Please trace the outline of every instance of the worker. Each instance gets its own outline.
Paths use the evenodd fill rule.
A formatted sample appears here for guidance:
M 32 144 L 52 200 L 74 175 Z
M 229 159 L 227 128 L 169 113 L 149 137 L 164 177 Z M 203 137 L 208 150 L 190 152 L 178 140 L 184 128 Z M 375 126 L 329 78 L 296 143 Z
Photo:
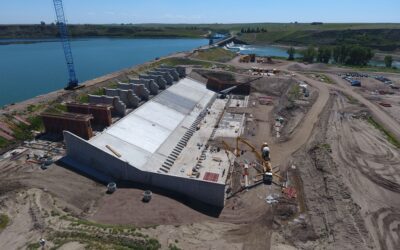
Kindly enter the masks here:
M 265 161 L 269 161 L 270 159 L 270 149 L 267 143 L 264 143 L 262 147 L 262 154 L 263 158 Z

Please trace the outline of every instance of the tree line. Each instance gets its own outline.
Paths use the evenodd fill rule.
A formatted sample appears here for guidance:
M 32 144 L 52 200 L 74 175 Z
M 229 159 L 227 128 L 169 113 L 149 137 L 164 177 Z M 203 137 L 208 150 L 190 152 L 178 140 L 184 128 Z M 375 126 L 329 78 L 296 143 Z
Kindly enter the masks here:
M 260 29 L 259 27 L 255 28 L 251 28 L 250 27 L 246 28 L 242 28 L 241 30 L 241 33 L 265 33 L 268 31 L 264 28 L 262 28 Z
M 297 51 L 301 56 L 301 60 L 308 63 L 318 62 L 323 63 L 328 63 L 332 61 L 335 63 L 340 64 L 348 65 L 363 66 L 367 65 L 374 55 L 371 49 L 357 45 L 339 45 L 332 47 L 324 46 L 317 48 L 310 46 L 303 50 Z M 288 60 L 295 60 L 296 49 L 291 46 L 287 51 L 288 56 Z M 384 60 L 386 67 L 392 67 L 393 60 L 391 56 L 386 56 Z

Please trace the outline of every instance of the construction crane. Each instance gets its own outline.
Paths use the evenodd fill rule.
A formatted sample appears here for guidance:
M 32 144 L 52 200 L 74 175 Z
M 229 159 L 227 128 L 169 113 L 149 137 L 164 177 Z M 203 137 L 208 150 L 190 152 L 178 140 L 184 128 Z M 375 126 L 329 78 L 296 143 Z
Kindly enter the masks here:
M 71 48 L 69 38 L 67 26 L 65 18 L 62 0 L 53 0 L 55 10 L 57 19 L 57 24 L 59 29 L 60 35 L 60 37 L 62 44 L 64 52 L 68 70 L 69 77 L 69 81 L 67 87 L 64 89 L 72 90 L 70 89 L 75 89 L 78 85 L 78 80 L 76 76 Z
M 266 157 L 263 156 L 263 149 L 268 145 L 265 143 L 262 145 L 261 150 L 259 150 L 249 142 L 243 138 L 241 137 L 237 137 L 236 140 L 236 148 L 233 150 L 224 140 L 223 143 L 225 149 L 231 151 L 236 157 L 240 157 L 241 153 L 241 150 L 239 146 L 241 142 L 242 143 L 248 146 L 255 155 L 258 160 L 261 164 L 262 170 L 258 169 L 261 174 L 263 177 L 263 183 L 266 185 L 271 185 L 273 180 L 273 176 L 280 178 L 278 179 L 282 179 L 282 177 L 278 175 L 279 174 L 273 172 L 269 157 L 269 155 Z

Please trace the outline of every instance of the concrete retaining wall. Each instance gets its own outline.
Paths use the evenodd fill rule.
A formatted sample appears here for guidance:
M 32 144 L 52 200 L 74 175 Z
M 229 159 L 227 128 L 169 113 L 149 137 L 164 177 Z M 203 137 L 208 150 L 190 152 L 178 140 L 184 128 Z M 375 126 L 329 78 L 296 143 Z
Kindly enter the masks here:
M 77 162 L 76 166 L 70 166 L 78 168 L 83 165 L 88 168 L 92 168 L 100 172 L 119 180 L 131 181 L 163 188 L 167 190 L 176 192 L 187 197 L 193 198 L 208 204 L 219 207 L 223 207 L 225 202 L 225 185 L 216 183 L 202 181 L 174 176 L 142 171 L 132 166 L 116 157 L 101 150 L 93 146 L 86 141 L 66 131 L 64 134 L 64 138 L 67 148 L 67 157 L 73 160 L 68 162 Z M 83 171 L 85 169 L 77 169 Z
M 113 106 L 113 113 L 119 116 L 123 116 L 122 117 L 126 115 L 126 105 L 121 101 L 119 97 L 101 96 L 93 95 L 89 95 L 89 103 L 94 104 L 108 104 Z

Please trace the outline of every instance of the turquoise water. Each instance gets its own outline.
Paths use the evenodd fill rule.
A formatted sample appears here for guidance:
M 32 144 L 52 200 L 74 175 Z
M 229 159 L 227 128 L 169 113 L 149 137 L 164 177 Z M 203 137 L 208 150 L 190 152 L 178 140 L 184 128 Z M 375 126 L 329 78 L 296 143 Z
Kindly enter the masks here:
M 68 77 L 61 43 L 53 39 L 29 44 L 13 44 L 0 46 L 0 106 L 24 100 L 65 87 L 68 81 Z M 77 76 L 80 82 L 88 80 L 116 71 L 146 62 L 152 60 L 157 57 L 162 57 L 177 52 L 190 50 L 208 44 L 208 39 L 128 39 L 106 38 L 94 38 L 92 39 L 86 39 L 72 40 L 71 44 L 74 57 Z M 0 43 L 6 41 L 11 40 L 0 40 Z

